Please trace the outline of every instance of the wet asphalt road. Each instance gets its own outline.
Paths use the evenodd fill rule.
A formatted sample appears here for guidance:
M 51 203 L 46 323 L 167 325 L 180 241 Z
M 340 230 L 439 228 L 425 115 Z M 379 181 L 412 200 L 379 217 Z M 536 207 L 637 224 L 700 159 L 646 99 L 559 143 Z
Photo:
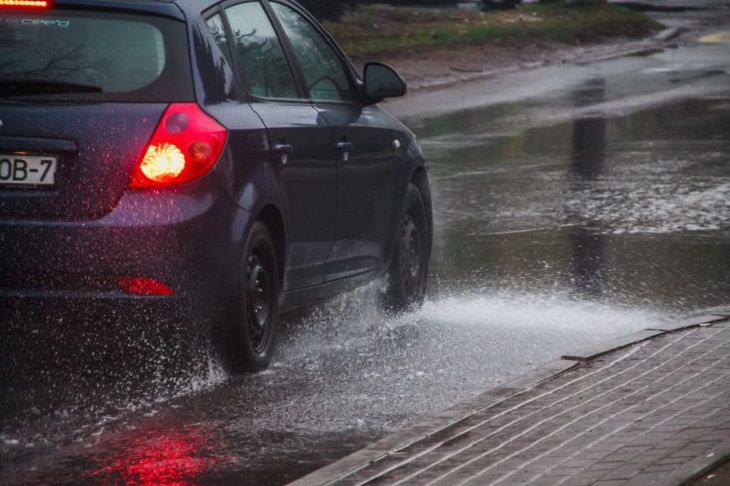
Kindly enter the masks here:
M 206 484 L 282 484 L 346 454 L 387 433 L 443 409 L 586 344 L 601 341 L 680 316 L 727 306 L 730 293 L 730 45 L 691 46 L 643 58 L 622 59 L 593 65 L 547 68 L 468 86 L 451 97 L 441 94 L 427 116 L 412 116 L 422 94 L 408 104 L 393 104 L 390 109 L 407 117 L 430 160 L 436 212 L 436 233 L 430 297 L 422 311 L 393 320 L 378 314 L 375 306 L 376 284 L 313 309 L 306 315 L 288 317 L 277 358 L 269 371 L 253 376 L 227 377 L 212 360 L 205 371 L 170 381 L 155 372 L 128 369 L 143 385 L 100 377 L 93 390 L 50 408 L 30 403 L 21 413 L 3 414 L 0 423 L 0 484 Z

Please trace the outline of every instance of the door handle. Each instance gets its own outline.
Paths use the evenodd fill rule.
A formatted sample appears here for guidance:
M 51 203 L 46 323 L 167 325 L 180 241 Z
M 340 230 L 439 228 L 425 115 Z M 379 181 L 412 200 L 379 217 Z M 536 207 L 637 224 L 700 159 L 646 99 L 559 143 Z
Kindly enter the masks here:
M 293 153 L 293 151 L 294 147 L 290 144 L 284 143 L 280 143 L 282 144 L 278 144 L 274 145 L 274 151 L 279 154 L 289 154 Z
M 342 162 L 349 162 L 350 153 L 353 149 L 354 145 L 350 142 L 344 140 L 337 143 L 336 146 L 341 153 L 342 157 Z
M 274 152 L 280 156 L 280 162 L 284 165 L 288 163 L 288 159 L 290 154 L 294 152 L 294 148 L 291 144 L 286 143 L 282 143 L 274 145 Z
M 344 152 L 348 152 L 353 150 L 354 146 L 351 142 L 343 141 L 340 142 L 336 144 L 336 146 L 340 151 Z

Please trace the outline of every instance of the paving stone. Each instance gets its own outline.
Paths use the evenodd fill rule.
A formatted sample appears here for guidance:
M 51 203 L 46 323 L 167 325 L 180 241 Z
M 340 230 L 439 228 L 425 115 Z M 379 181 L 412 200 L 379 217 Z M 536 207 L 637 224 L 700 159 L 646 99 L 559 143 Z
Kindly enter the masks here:
M 441 414 L 433 420 L 433 433 L 418 434 L 403 432 L 403 440 L 396 435 L 387 439 L 386 447 L 375 445 L 356 454 L 355 459 L 378 453 L 379 460 L 360 462 L 347 458 L 295 483 L 300 486 L 319 484 L 391 484 L 402 479 L 407 484 L 423 484 L 436 480 L 436 484 L 448 485 L 468 480 L 468 484 L 563 484 L 568 486 L 596 484 L 676 484 L 686 478 L 677 479 L 691 462 L 693 470 L 717 460 L 710 455 L 723 450 L 730 437 L 730 327 L 724 321 L 713 325 L 653 335 L 641 334 L 647 341 L 585 361 L 573 368 L 563 367 L 561 374 L 522 391 L 515 387 L 507 387 L 482 406 L 475 402 Z M 625 346 L 626 339 L 615 342 Z M 589 358 L 585 352 L 580 359 Z

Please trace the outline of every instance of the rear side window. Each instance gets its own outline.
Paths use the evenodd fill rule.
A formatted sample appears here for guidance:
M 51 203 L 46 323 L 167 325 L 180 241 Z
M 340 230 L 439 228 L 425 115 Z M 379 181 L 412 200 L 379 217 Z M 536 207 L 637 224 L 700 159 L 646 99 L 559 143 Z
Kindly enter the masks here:
M 251 93 L 257 96 L 272 98 L 298 98 L 299 94 L 289 65 L 275 30 L 262 5 L 258 2 L 247 2 L 230 7 L 225 10 L 233 37 L 234 51 L 239 60 L 238 64 L 242 71 L 241 75 Z
M 228 61 L 231 62 L 230 55 L 230 51 L 223 21 L 220 14 L 216 14 L 205 21 L 215 41 Z
M 123 14 L 54 10 L 28 14 L 14 13 L 0 16 L 0 92 L 6 96 L 51 96 L 55 98 L 74 99 L 140 101 L 187 101 L 193 98 L 185 25 L 170 19 Z
M 300 65 L 307 87 L 308 96 L 315 101 L 339 101 L 350 102 L 356 100 L 356 95 L 342 61 L 335 51 L 313 25 L 303 16 L 288 6 L 272 1 L 271 5 L 279 19 L 283 28 L 291 43 L 294 54 Z

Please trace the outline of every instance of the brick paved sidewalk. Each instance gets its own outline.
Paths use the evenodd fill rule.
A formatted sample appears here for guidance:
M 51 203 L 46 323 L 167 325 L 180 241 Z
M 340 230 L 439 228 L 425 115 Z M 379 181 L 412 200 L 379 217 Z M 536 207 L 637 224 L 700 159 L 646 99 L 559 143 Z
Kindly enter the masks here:
M 699 474 L 730 456 L 730 321 L 716 316 L 688 329 L 646 330 L 604 347 L 577 354 L 547 366 L 544 377 L 534 377 L 509 388 L 495 390 L 448 411 L 420 425 L 391 436 L 292 484 L 299 486 L 319 484 L 392 484 L 483 485 L 494 484 L 577 485 L 676 485 Z M 622 349 L 605 354 L 605 350 L 625 345 Z

